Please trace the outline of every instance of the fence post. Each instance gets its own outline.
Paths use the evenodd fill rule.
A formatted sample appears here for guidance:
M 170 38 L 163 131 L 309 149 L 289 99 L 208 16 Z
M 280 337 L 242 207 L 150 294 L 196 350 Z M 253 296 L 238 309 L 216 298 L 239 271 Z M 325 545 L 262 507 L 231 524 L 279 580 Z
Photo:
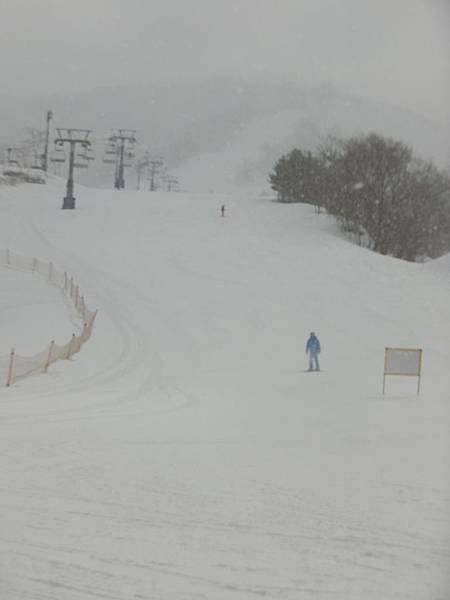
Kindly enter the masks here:
M 91 337 L 95 319 L 98 311 L 97 309 L 93 314 L 92 317 L 87 325 L 87 338 L 85 339 L 89 339 Z
M 69 295 L 72 300 L 73 288 L 73 277 L 70 278 L 70 282 Z
M 13 367 L 15 352 L 14 348 L 13 347 L 10 354 L 10 359 L 8 371 L 8 375 L 7 380 L 6 387 L 10 387 L 12 380 Z
M 69 359 L 70 358 L 73 345 L 74 340 L 76 336 L 74 332 L 72 335 L 72 336 L 71 340 L 70 340 L 67 354 L 66 359 Z
M 37 263 L 36 257 L 33 257 L 32 272 L 33 273 L 35 272 Z
M 94 323 L 95 320 L 98 312 L 98 309 L 96 309 L 92 317 L 91 321 L 89 325 L 90 329 L 92 330 Z
M 64 272 L 64 291 L 67 291 L 67 274 L 68 273 Z
M 76 309 L 78 309 L 79 293 L 79 288 L 77 284 L 75 287 L 75 295 L 74 304 Z
M 48 370 L 48 368 L 50 364 L 51 360 L 52 353 L 55 342 L 53 341 L 51 341 L 48 353 L 46 364 L 44 370 L 45 374 Z

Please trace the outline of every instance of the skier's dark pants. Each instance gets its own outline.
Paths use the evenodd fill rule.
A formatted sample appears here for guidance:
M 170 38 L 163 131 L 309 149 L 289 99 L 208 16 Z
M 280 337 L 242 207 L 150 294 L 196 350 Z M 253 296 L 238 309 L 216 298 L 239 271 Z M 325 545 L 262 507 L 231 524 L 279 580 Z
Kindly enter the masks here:
M 318 358 L 318 354 L 314 352 L 310 352 L 309 355 L 309 370 L 320 370 Z

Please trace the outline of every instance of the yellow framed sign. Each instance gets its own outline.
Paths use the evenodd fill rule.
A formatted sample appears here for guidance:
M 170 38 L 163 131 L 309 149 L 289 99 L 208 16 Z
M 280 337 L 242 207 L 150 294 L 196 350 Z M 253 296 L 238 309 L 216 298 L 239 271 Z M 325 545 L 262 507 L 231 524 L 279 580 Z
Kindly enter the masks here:
M 385 350 L 384 373 L 383 382 L 383 395 L 385 392 L 385 386 L 386 376 L 412 376 L 418 378 L 417 393 L 418 395 L 420 392 L 420 387 L 422 364 L 422 349 L 408 348 L 390 348 L 386 347 Z

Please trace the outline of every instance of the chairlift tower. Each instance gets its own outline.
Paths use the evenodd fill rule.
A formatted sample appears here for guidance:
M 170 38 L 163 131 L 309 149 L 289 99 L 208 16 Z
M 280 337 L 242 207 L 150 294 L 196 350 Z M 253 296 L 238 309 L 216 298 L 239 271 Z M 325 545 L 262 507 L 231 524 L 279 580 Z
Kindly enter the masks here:
M 140 190 L 140 187 L 142 175 L 147 167 L 149 166 L 149 155 L 148 151 L 146 151 L 143 158 L 136 163 L 137 181 L 137 190 Z
M 62 148 L 67 143 L 70 149 L 69 162 L 69 169 L 67 182 L 66 195 L 63 200 L 63 209 L 75 209 L 75 198 L 73 194 L 74 185 L 73 176 L 74 167 L 82 167 L 87 166 L 87 163 L 75 163 L 76 153 L 76 148 L 77 144 L 81 146 L 82 150 L 81 155 L 85 160 L 89 160 L 90 157 L 87 156 L 88 149 L 92 146 L 88 138 L 91 132 L 89 129 L 72 129 L 56 128 L 57 136 L 55 139 L 55 148 Z
M 177 191 L 177 187 L 179 182 L 177 177 L 170 175 L 168 175 L 166 179 L 167 189 L 168 192 L 175 191 Z
M 105 154 L 104 163 L 115 163 L 114 188 L 117 189 L 124 189 L 125 185 L 124 172 L 125 167 L 131 166 L 131 160 L 134 156 L 134 146 L 136 142 L 136 130 L 124 129 L 113 129 L 108 139 L 108 145 Z M 106 155 L 115 155 L 115 159 L 109 159 Z
M 163 159 L 160 156 L 159 158 L 151 159 L 149 162 L 149 175 L 150 187 L 150 191 L 156 191 L 156 176 L 158 172 L 164 163 Z
M 50 126 L 50 122 L 53 116 L 53 112 L 48 109 L 46 117 L 46 128 L 45 143 L 44 152 L 42 156 L 42 170 L 47 173 L 48 167 L 48 152 L 49 144 Z

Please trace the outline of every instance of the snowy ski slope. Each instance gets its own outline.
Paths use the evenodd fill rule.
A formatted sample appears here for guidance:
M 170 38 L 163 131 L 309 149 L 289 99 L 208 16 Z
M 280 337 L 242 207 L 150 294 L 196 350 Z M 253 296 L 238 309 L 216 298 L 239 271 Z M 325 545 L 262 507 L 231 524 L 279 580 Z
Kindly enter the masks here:
M 0 598 L 7 600 L 92 600 L 96 598 L 154 600 L 230 599 L 447 600 L 450 596 L 450 279 L 446 268 L 411 264 L 367 252 L 342 239 L 330 219 L 314 214 L 313 207 L 276 205 L 267 198 L 96 190 L 76 187 L 77 211 L 60 211 L 63 184 L 54 179 L 46 186 L 0 187 L 0 247 L 49 260 L 76 276 L 90 306 L 100 309 L 92 338 L 76 357 L 0 392 L 1 491 L 0 496 Z M 0 353 L 8 352 L 12 342 L 31 354 L 51 337 L 66 339 L 73 326 L 56 291 L 30 276 L 0 269 Z M 385 398 L 381 394 L 384 346 L 423 347 L 424 353 L 423 395 L 416 397 L 414 379 L 389 379 Z M 305 340 L 311 330 L 316 330 L 323 346 L 321 374 L 306 374 Z M 221 203 L 227 206 L 227 218 L 218 217 Z

